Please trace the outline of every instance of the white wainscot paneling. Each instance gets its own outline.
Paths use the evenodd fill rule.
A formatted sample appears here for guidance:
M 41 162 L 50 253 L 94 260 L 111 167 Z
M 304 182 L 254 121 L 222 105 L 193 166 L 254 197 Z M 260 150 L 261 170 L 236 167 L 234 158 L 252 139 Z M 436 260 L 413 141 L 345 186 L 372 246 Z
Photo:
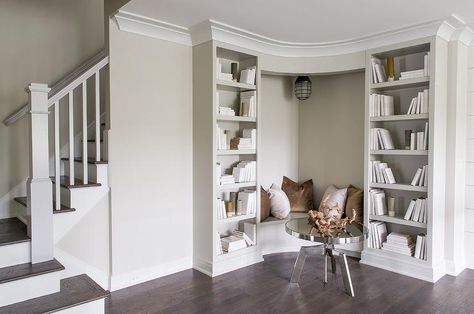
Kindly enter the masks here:
M 469 162 L 474 162 L 474 139 L 469 139 L 467 140 L 466 153 L 466 160 Z
M 466 187 L 465 202 L 465 207 L 468 209 L 473 209 L 474 211 L 474 186 L 468 186 Z
M 474 209 L 466 209 L 465 216 L 465 231 L 468 232 L 474 233 Z
M 469 115 L 467 118 L 467 138 L 470 139 L 474 139 L 474 115 Z
M 468 92 L 467 101 L 467 109 L 468 115 L 474 115 L 474 92 Z

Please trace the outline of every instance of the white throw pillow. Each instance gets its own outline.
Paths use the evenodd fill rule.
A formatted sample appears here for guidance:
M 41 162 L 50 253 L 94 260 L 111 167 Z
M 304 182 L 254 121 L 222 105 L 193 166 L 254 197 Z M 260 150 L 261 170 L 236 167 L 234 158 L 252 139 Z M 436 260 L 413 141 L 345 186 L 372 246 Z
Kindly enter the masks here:
M 277 186 L 273 184 L 270 188 L 268 192 L 269 194 L 271 210 L 271 214 L 275 217 L 279 219 L 283 219 L 287 217 L 291 209 L 289 200 L 285 192 L 283 191 Z
M 346 204 L 347 194 L 347 188 L 339 189 L 336 186 L 332 185 L 326 189 L 319 208 L 319 211 L 323 212 L 325 216 L 331 216 L 337 218 L 341 218 Z M 333 209 L 328 209 L 329 206 Z

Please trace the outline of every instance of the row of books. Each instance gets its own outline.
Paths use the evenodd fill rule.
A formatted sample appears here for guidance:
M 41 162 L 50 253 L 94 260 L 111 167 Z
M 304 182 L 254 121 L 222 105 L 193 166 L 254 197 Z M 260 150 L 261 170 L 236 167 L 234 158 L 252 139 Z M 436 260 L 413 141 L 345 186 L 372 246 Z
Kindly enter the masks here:
M 241 201 L 241 211 L 242 215 L 256 214 L 257 191 L 247 189 L 242 191 L 238 192 L 238 197 L 237 202 Z
M 387 237 L 387 228 L 385 222 L 373 221 L 369 223 L 369 228 L 368 246 L 369 248 L 380 249 L 382 248 L 382 243 L 386 241 Z
M 372 57 L 371 60 L 372 83 L 379 83 L 386 82 L 388 79 L 387 75 L 386 70 L 383 64 L 383 61 L 375 57 Z M 428 52 L 424 57 L 424 64 L 423 69 L 420 69 L 408 71 L 401 71 L 399 79 L 401 80 L 406 79 L 417 78 L 431 75 L 429 69 L 430 61 L 430 53 Z M 391 68 L 389 66 L 389 71 L 390 75 L 394 75 L 393 63 L 393 59 L 392 57 Z M 393 80 L 393 76 L 391 79 Z
M 221 130 L 217 124 L 216 140 L 217 150 L 226 150 L 230 149 L 230 135 L 228 130 Z
M 407 112 L 408 115 L 413 114 L 421 114 L 428 113 L 429 111 L 429 89 L 424 89 L 423 92 L 418 92 L 417 96 L 413 98 L 412 99 L 409 108 Z
M 387 207 L 385 191 L 380 189 L 371 189 L 369 192 L 370 202 L 369 211 L 369 215 L 386 215 L 387 213 Z
M 393 184 L 397 183 L 391 168 L 389 168 L 387 163 L 382 163 L 381 161 L 373 160 L 375 161 L 370 161 L 371 168 L 371 182 L 376 183 Z
M 418 259 L 426 260 L 427 259 L 426 246 L 426 237 L 424 234 L 421 234 L 417 235 L 415 250 L 414 257 Z
M 377 94 L 371 94 L 369 100 L 369 112 L 371 117 L 386 116 L 394 115 L 394 97 L 392 96 Z
M 243 117 L 256 117 L 256 91 L 246 91 L 240 93 L 240 106 L 239 115 Z
M 387 80 L 387 75 L 384 67 L 381 60 L 377 58 L 373 57 L 371 59 L 372 79 L 372 83 L 379 83 L 386 82 Z
M 411 150 L 427 150 L 428 148 L 428 133 L 429 127 L 428 122 L 426 122 L 424 131 L 420 131 L 408 130 L 405 131 L 405 142 L 406 140 L 405 148 Z M 408 138 L 410 140 L 407 142 Z
M 422 223 L 427 223 L 427 216 L 428 208 L 427 200 L 423 198 L 419 198 L 417 199 L 413 199 L 410 203 L 408 208 L 405 214 L 404 219 Z
M 387 129 L 379 128 L 371 128 L 370 131 L 370 149 L 373 150 L 390 150 L 395 149 L 395 147 L 390 133 Z
M 415 244 L 411 236 L 409 235 L 396 232 L 391 232 L 387 237 L 385 242 L 383 242 L 382 246 L 382 250 L 393 252 L 408 256 L 413 256 L 415 252 Z
M 230 141 L 230 148 L 231 150 L 250 149 L 256 149 L 256 129 L 243 129 L 242 132 L 242 137 L 238 137 L 234 138 Z
M 235 166 L 237 167 L 233 167 L 232 174 L 235 182 L 251 182 L 256 181 L 256 161 L 241 161 Z
M 428 186 L 428 165 L 426 165 L 421 168 L 418 168 L 412 180 L 411 185 L 414 186 Z

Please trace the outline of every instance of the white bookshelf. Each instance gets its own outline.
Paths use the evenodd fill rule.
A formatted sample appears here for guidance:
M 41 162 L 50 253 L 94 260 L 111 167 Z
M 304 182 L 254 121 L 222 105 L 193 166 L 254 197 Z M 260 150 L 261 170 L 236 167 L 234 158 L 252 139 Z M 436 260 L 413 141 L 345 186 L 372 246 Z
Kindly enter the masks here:
M 445 151 L 446 147 L 445 136 L 446 128 L 445 109 L 446 77 L 447 43 L 437 36 L 369 50 L 366 54 L 365 164 L 365 187 L 364 200 L 365 204 L 364 223 L 367 227 L 372 220 L 386 223 L 388 232 L 399 232 L 412 235 L 416 242 L 416 234 L 426 234 L 427 258 L 424 260 L 380 249 L 371 248 L 366 241 L 360 262 L 432 282 L 438 280 L 444 273 L 443 263 L 444 259 L 444 225 Z M 369 214 L 371 189 L 383 189 L 387 195 L 395 198 L 395 216 Z M 387 56 L 393 56 L 395 60 L 395 82 L 372 83 L 371 57 L 375 57 L 385 62 Z M 372 93 L 394 96 L 395 111 L 394 115 L 373 117 L 369 115 L 370 97 Z M 404 150 L 404 130 L 422 131 L 426 122 L 429 122 L 428 150 Z M 373 159 L 385 162 L 391 167 L 397 180 L 397 184 L 384 184 L 372 182 L 370 163 Z M 395 150 L 370 150 L 370 128 L 384 128 L 390 131 L 395 144 Z M 410 200 L 419 197 L 426 198 L 428 206 L 427 213 L 427 224 L 403 219 Z M 411 98 L 428 87 L 429 89 L 429 112 L 425 114 L 406 114 Z M 429 76 L 400 80 L 397 75 L 402 71 L 408 71 L 423 68 L 423 55 L 430 51 Z M 428 164 L 428 186 L 412 186 L 410 183 L 416 170 Z
M 193 267 L 198 270 L 210 276 L 216 276 L 263 260 L 258 245 L 258 233 L 255 240 L 256 245 L 228 253 L 218 254 L 220 243 L 220 238 L 231 234 L 233 230 L 244 231 L 244 223 L 254 224 L 257 231 L 260 218 L 258 185 L 259 181 L 259 132 L 258 128 L 259 120 L 259 99 L 260 73 L 258 66 L 258 57 L 240 48 L 214 41 L 210 41 L 193 47 L 193 88 L 194 92 L 193 119 L 194 141 L 193 153 L 194 173 L 194 190 L 193 194 L 194 206 L 194 256 Z M 226 193 L 243 191 L 244 190 L 257 190 L 256 212 L 222 219 L 218 219 L 217 204 L 218 198 L 223 199 Z M 216 143 L 217 139 L 217 126 L 222 130 L 226 130 L 229 138 L 238 137 L 243 129 L 257 129 L 257 142 L 256 149 L 236 150 L 219 150 Z M 257 167 L 257 180 L 252 182 L 245 182 L 220 185 L 218 179 L 219 175 L 232 173 L 232 167 L 242 161 L 256 161 Z M 251 66 L 257 66 L 255 85 L 218 79 L 217 64 L 218 58 L 223 66 L 223 72 L 230 73 L 230 66 L 233 61 L 238 64 L 239 71 Z M 240 94 L 244 91 L 257 91 L 257 108 L 256 117 L 247 117 L 239 116 Z M 218 114 L 218 104 L 235 110 L 236 116 L 222 115 Z M 221 163 L 222 174 L 216 173 L 216 163 Z

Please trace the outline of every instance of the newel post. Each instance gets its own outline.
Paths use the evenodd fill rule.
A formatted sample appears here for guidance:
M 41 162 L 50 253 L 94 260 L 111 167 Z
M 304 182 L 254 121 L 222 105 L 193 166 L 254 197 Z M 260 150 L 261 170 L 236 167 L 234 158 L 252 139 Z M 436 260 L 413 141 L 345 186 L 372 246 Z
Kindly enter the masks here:
M 37 263 L 54 259 L 53 218 L 52 184 L 49 174 L 48 113 L 48 93 L 50 90 L 46 84 L 31 83 L 26 89 L 30 109 L 29 122 L 29 148 L 30 152 L 29 177 L 27 183 L 27 192 L 28 202 L 27 206 L 28 226 L 28 234 L 31 239 L 31 259 L 32 263 Z

